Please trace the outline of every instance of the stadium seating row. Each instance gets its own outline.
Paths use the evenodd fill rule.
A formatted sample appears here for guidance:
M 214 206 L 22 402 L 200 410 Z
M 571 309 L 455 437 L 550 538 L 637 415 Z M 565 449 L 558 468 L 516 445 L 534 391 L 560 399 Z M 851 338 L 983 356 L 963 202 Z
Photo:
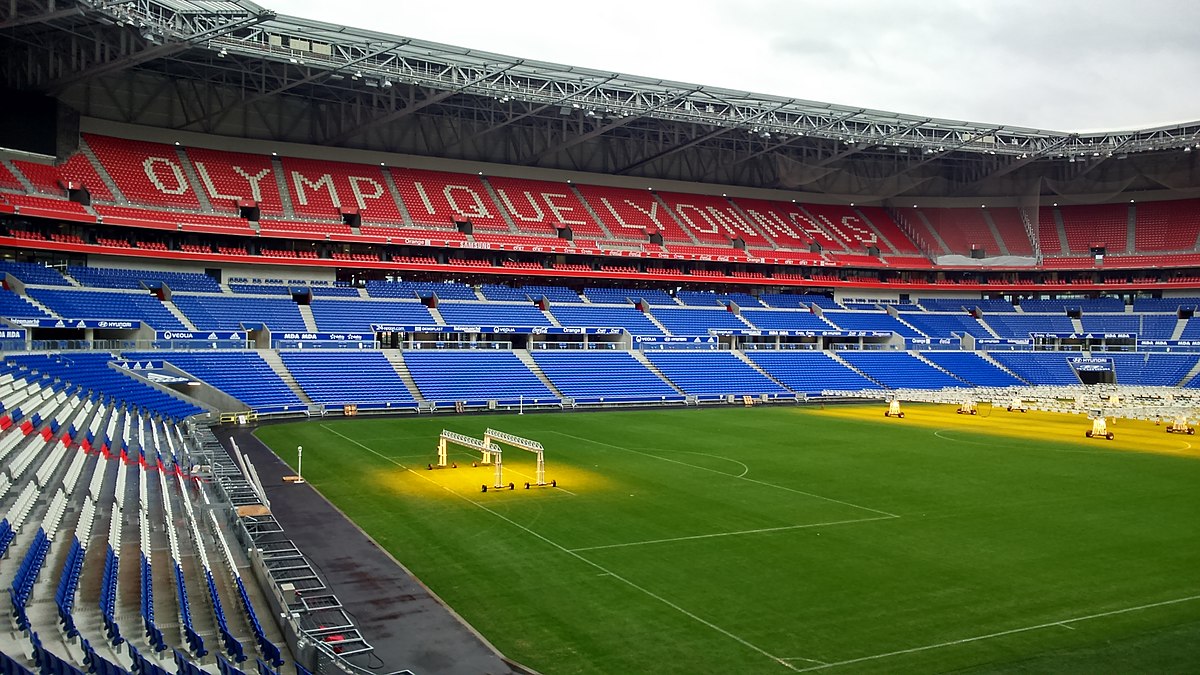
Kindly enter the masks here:
M 661 235 L 670 250 L 720 256 L 743 256 L 729 242 L 741 239 L 749 249 L 771 256 L 783 252 L 811 255 L 814 244 L 843 262 L 864 266 L 884 266 L 889 257 L 913 260 L 947 254 L 968 255 L 979 248 L 989 255 L 1030 256 L 1033 249 L 1017 209 L 907 208 L 890 212 L 877 207 L 852 207 L 560 183 L 508 177 L 493 177 L 189 148 L 88 134 L 83 139 L 100 164 L 96 167 L 82 151 L 57 169 L 18 161 L 14 165 L 41 195 L 64 196 L 68 185 L 86 187 L 98 203 L 96 213 L 109 223 L 250 236 L 254 229 L 238 216 L 241 204 L 255 203 L 264 215 L 261 230 L 324 238 L 356 235 L 342 216 L 355 213 L 365 225 L 360 234 L 404 237 L 456 230 L 456 223 L 469 221 L 483 241 L 534 246 L 568 228 L 582 241 L 648 241 L 651 235 Z M 1200 233 L 1200 200 L 1132 204 L 1045 206 L 1036 213 L 1040 250 L 1049 255 L 1086 256 L 1092 246 L 1105 246 L 1112 255 L 1195 250 Z M 15 206 L 88 215 L 68 202 L 6 193 Z M 20 179 L 10 173 L 0 176 L 0 189 L 23 190 Z M 100 173 L 109 175 L 120 194 L 111 194 Z M 1067 265 L 1089 266 L 1086 257 Z M 1130 227 L 1134 232 L 1132 250 L 1128 245 Z M 883 255 L 863 255 L 868 248 Z

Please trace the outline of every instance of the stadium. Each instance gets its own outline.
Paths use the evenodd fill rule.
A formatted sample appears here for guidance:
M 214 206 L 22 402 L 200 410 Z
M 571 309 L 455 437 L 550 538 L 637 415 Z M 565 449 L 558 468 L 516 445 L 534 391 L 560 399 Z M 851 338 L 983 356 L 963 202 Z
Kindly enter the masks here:
M 1071 133 L 916 116 L 547 63 L 279 14 L 245 0 L 13 0 L 0 10 L 0 279 L 0 579 L 10 596 L 0 642 L 0 673 L 148 675 L 706 672 L 1190 672 L 1200 663 L 1199 498 L 1200 308 L 1200 122 L 1115 132 Z

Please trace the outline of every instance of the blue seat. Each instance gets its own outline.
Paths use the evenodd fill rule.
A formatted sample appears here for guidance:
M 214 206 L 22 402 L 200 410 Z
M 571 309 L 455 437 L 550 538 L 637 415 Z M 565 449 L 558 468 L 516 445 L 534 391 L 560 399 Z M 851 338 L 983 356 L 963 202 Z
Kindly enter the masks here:
M 322 332 L 357 332 L 370 333 L 372 324 L 411 325 L 428 325 L 434 323 L 433 317 L 426 306 L 416 300 L 402 301 L 364 300 L 331 300 L 322 299 L 312 301 L 310 307 L 317 326 Z
M 673 306 L 678 304 L 669 294 L 659 289 L 633 289 L 598 287 L 589 287 L 584 289 L 583 294 L 593 303 L 628 305 L 637 300 L 642 300 L 651 305 L 660 305 Z
M 413 350 L 402 353 L 405 363 L 418 388 L 427 400 L 438 402 L 451 402 L 466 401 L 480 403 L 492 400 L 517 402 L 523 395 L 526 402 L 559 400 L 513 352 L 498 350 Z
M 582 401 L 604 400 L 609 401 L 635 400 L 644 401 L 677 400 L 683 397 L 627 352 L 602 350 L 534 350 L 531 355 L 542 371 L 564 395 Z
M 774 396 L 785 396 L 791 393 L 758 372 L 730 352 L 716 351 L 648 351 L 644 355 L 669 380 L 688 394 L 709 397 L 732 395 L 738 396 L 767 394 Z
M 147 291 L 142 293 L 83 289 L 28 288 L 26 293 L 66 319 L 88 319 L 141 321 L 158 330 L 184 330 L 184 325 L 163 304 L 159 299 Z
M 904 388 L 937 389 L 947 387 L 959 387 L 968 386 L 965 382 L 934 367 L 905 352 L 895 351 L 839 351 L 839 356 L 872 379 L 889 388 Z
M 762 369 L 794 391 L 816 396 L 825 390 L 864 390 L 881 389 L 880 385 L 833 359 L 829 354 L 818 351 L 796 350 L 749 350 L 745 354 Z
M 671 334 L 679 336 L 701 336 L 708 335 L 708 329 L 721 329 L 750 330 L 749 326 L 741 321 L 734 313 L 720 308 L 711 309 L 655 307 L 650 312 Z
M 241 401 L 251 408 L 263 412 L 280 411 L 288 409 L 300 409 L 305 406 L 295 393 L 257 352 L 246 350 L 232 351 L 179 352 L 125 352 L 122 357 L 132 360 L 164 360 L 198 379 L 202 380 Z
M 1031 384 L 1064 385 L 1073 385 L 1081 383 L 1078 376 L 1069 363 L 1068 358 L 1081 356 L 1079 352 L 1010 352 L 996 351 L 989 353 L 991 357 L 1022 379 Z
M 221 330 L 240 330 L 244 323 L 262 323 L 273 331 L 283 331 L 306 332 L 307 328 L 296 304 L 289 296 L 276 298 L 175 294 L 172 301 L 200 331 Z
M 609 306 L 576 304 L 572 305 L 562 304 L 551 305 L 551 313 L 563 327 L 586 327 L 599 328 L 606 327 L 623 328 L 632 335 L 660 335 L 663 331 L 647 318 L 643 312 L 629 305 L 617 307 Z
M 281 359 L 293 376 L 296 382 L 314 402 L 329 405 L 357 404 L 379 407 L 400 406 L 415 406 L 415 400 L 395 369 L 381 352 L 372 350 L 344 350 L 328 351 L 316 350 L 296 351 L 287 350 L 279 352 Z
M 978 386 L 1000 387 L 1026 384 L 1023 381 L 989 362 L 976 353 L 959 351 L 935 351 L 921 352 L 924 357 L 968 383 Z

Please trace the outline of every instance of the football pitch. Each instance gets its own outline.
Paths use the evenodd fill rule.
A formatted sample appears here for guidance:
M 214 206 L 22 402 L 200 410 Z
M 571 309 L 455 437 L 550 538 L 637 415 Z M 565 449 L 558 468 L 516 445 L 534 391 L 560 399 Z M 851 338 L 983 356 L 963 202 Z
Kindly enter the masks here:
M 510 658 L 545 673 L 1195 672 L 1200 662 L 1200 436 L 1170 435 L 1150 422 L 1119 421 L 1114 441 L 1084 439 L 1089 422 L 1083 417 L 984 409 L 976 416 L 956 415 L 953 407 L 909 405 L 904 420 L 884 418 L 879 404 L 822 408 L 770 407 L 315 421 L 262 427 L 256 434 L 294 468 L 296 445 L 304 445 L 304 477 Z M 517 489 L 480 491 L 494 481 L 492 467 L 470 465 L 479 455 L 451 448 L 456 469 L 430 470 L 442 428 L 481 438 L 487 427 L 538 440 L 545 446 L 546 476 L 560 487 L 522 489 L 534 476 L 534 455 L 505 448 L 505 479 Z

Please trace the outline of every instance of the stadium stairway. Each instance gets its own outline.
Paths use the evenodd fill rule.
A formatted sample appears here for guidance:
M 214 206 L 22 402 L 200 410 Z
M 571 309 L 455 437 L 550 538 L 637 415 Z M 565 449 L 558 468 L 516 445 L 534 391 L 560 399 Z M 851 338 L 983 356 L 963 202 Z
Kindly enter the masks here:
M 880 247 L 883 253 L 901 254 L 899 250 L 890 240 L 879 227 L 874 224 L 862 211 L 857 208 L 853 208 L 852 213 L 859 219 L 861 223 L 869 227 L 876 237 L 879 242 L 883 244 L 886 248 Z
M 681 395 L 686 395 L 686 392 L 663 374 L 645 355 L 641 350 L 634 350 L 630 352 L 635 359 L 653 373 L 660 379 L 672 387 L 677 392 Z
M 924 334 L 925 333 L 908 322 L 903 319 L 904 315 L 902 314 L 892 306 L 885 306 L 885 311 L 903 325 L 915 331 L 920 334 Z
M 507 223 L 510 233 L 515 235 L 521 233 L 520 229 L 514 224 L 511 214 L 506 209 L 501 206 L 502 203 L 490 181 L 485 177 L 481 177 L 480 181 L 503 219 Z
M 208 192 L 204 189 L 192 163 L 184 148 L 177 144 L 175 147 L 177 157 L 176 158 L 183 170 L 185 176 L 192 188 L 196 196 L 201 208 L 205 212 L 213 212 L 213 207 Z
M 655 317 L 651 311 L 645 311 L 643 315 L 660 330 L 662 335 L 672 335 L 672 333 Z
M 824 239 L 841 248 L 841 252 L 849 252 L 849 249 L 842 237 L 836 236 L 829 232 L 825 224 L 810 210 L 804 204 L 795 204 L 798 211 L 803 214 L 806 219 L 824 233 Z
M 1001 337 L 991 325 L 983 318 L 981 312 L 981 318 L 976 321 L 981 326 L 994 338 L 998 339 Z M 1019 306 L 1016 311 L 1021 312 Z
M 982 218 L 992 235 L 998 247 L 999 253 L 1003 256 L 1011 255 L 1005 241 L 991 214 L 986 208 L 981 211 Z
M 514 353 L 552 393 L 560 399 L 566 398 L 562 392 L 545 374 L 526 349 L 513 349 Z
M 447 325 L 446 321 L 437 308 L 432 306 L 428 306 L 428 310 L 436 325 Z
M 1196 386 L 1191 382 L 1198 376 L 1200 376 L 1200 361 L 1198 361 L 1180 381 L 1179 386 Z
M 270 349 L 261 349 L 256 351 L 262 358 L 280 378 L 299 398 L 304 403 L 310 405 L 313 403 L 312 399 L 306 394 L 296 381 L 289 370 L 287 369 L 277 351 Z
M 416 402 L 421 403 L 425 400 L 402 357 L 402 353 L 400 350 L 386 349 L 381 351 L 384 357 L 391 365 Z
M 745 222 L 758 225 L 756 219 L 749 214 L 734 199 L 726 197 L 725 200 L 731 210 L 737 213 Z M 765 241 L 769 243 L 771 248 L 776 249 L 785 248 L 778 243 L 771 233 L 767 231 L 764 227 L 758 226 L 756 227 Z
M 921 235 L 928 235 L 929 241 L 933 241 L 940 249 L 942 253 L 950 253 L 950 248 L 935 227 L 930 223 L 926 215 L 923 211 L 916 211 L 915 213 L 917 222 L 916 227 L 918 231 Z
M 25 175 L 12 164 L 11 160 L 3 159 L 0 162 L 0 166 L 6 169 L 11 176 L 17 180 L 23 190 L 28 194 L 33 195 L 38 193 L 38 191 Z
M 412 227 L 412 218 L 396 184 L 394 177 L 391 171 L 383 171 L 382 174 L 384 183 L 387 189 L 389 194 L 397 206 L 398 211 L 401 217 L 401 224 L 406 227 Z
M 170 300 L 163 300 L 162 303 L 167 310 L 189 330 L 193 331 L 197 331 L 196 327 L 188 317 Z
M 1181 339 L 1183 333 L 1187 326 L 1189 319 L 1179 318 L 1173 331 L 1170 339 L 1175 340 Z
M 738 358 L 760 374 L 789 392 L 793 390 L 776 378 L 753 361 L 742 351 L 736 349 L 731 352 Z
M 1053 216 L 1055 224 L 1055 229 L 1059 242 L 1061 246 L 1061 250 L 1064 255 L 1070 252 L 1066 231 L 1061 212 L 1058 208 L 1053 208 Z
M 307 331 L 312 332 L 318 332 L 319 329 L 312 311 L 311 306 L 303 304 L 298 304 L 297 306 L 300 315 L 305 325 Z
M 272 173 L 275 179 L 283 213 L 283 218 L 289 220 L 295 220 L 296 216 L 289 188 L 285 176 L 287 175 L 284 170 L 281 158 L 273 155 L 271 158 L 271 163 Z
M 950 371 L 926 357 L 919 350 L 908 350 L 908 353 L 918 360 L 956 379 L 963 379 L 962 377 Z
M 976 352 L 982 359 L 999 369 L 1019 380 L 1026 381 L 1011 370 L 1003 365 L 988 352 L 980 350 Z
M 843 366 L 885 389 L 889 388 L 877 380 L 871 377 L 866 373 L 853 365 L 840 356 L 836 351 L 831 350 L 826 353 L 837 362 Z
M 117 204 L 129 204 L 128 200 L 119 189 L 106 168 L 98 159 L 89 145 L 85 137 L 81 135 L 80 140 L 80 150 L 96 172 L 101 181 L 115 199 Z
M 1127 229 L 1126 252 L 1131 253 L 1136 252 L 1136 224 L 1137 220 L 1136 215 L 1136 205 L 1131 204 L 1127 210 Z
M 604 221 L 595 211 L 592 206 L 579 190 L 577 186 L 568 181 L 568 189 L 579 202 L 604 234 L 606 240 L 611 241 L 616 239 L 608 228 Z M 585 302 L 591 302 L 584 297 Z
M 52 318 L 58 319 L 62 317 L 47 306 L 36 299 L 32 296 L 25 293 L 20 296 L 37 308 L 46 313 Z

